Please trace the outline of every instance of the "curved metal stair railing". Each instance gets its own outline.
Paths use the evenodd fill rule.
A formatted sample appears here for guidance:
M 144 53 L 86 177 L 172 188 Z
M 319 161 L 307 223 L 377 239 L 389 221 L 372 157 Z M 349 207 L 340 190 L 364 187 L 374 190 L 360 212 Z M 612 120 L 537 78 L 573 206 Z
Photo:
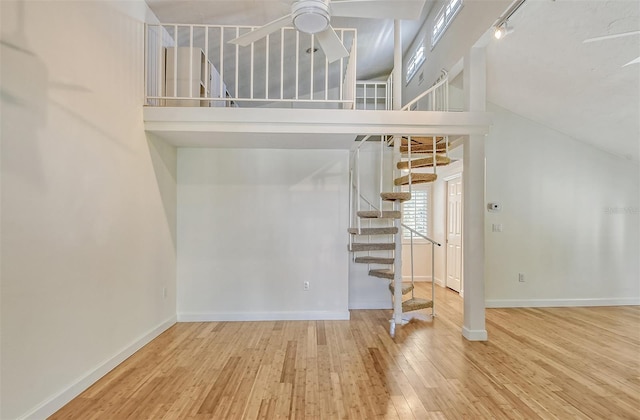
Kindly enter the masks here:
M 399 186 L 394 187 L 394 192 L 385 193 L 385 183 L 384 160 L 387 141 L 380 138 L 380 173 L 378 191 L 380 195 L 379 203 L 375 204 L 361 192 L 361 164 L 360 149 L 370 138 L 365 136 L 354 150 L 351 158 L 350 181 L 351 190 L 349 203 L 350 225 L 355 227 L 350 228 L 349 250 L 353 252 L 367 252 L 366 257 L 354 257 L 355 262 L 380 265 L 393 265 L 393 269 L 370 268 L 368 275 L 391 280 L 389 287 L 393 295 L 393 301 L 401 304 L 394 304 L 394 315 L 390 322 L 390 335 L 394 337 L 396 325 L 408 322 L 407 312 L 431 308 L 430 319 L 435 318 L 435 247 L 441 244 L 400 221 L 400 203 L 411 198 L 413 190 L 413 178 L 418 176 L 412 173 L 412 148 L 413 138 L 406 138 L 408 160 L 393 159 L 394 166 L 398 168 L 404 165 L 409 172 L 406 177 L 409 192 L 398 192 Z M 414 237 L 419 237 L 431 244 L 431 275 L 432 283 L 430 300 L 415 297 L 414 292 L 415 283 L 414 266 Z M 401 273 L 402 250 L 402 227 L 410 232 L 410 244 L 411 282 L 409 286 L 403 285 Z M 440 162 L 449 162 L 438 158 L 438 138 L 432 136 L 430 146 L 432 159 L 421 167 L 432 166 L 435 174 Z M 395 220 L 395 226 L 373 227 L 372 220 Z M 376 235 L 394 235 L 394 240 L 387 242 L 372 242 L 371 237 Z M 371 252 L 393 252 L 392 257 L 381 257 Z M 361 242 L 354 242 L 354 237 L 363 236 L 367 238 L 366 244 Z M 385 210 L 385 201 L 393 202 L 393 210 Z M 444 141 L 444 151 L 448 153 L 448 138 L 442 137 Z M 411 292 L 410 300 L 402 302 L 402 296 Z M 368 224 L 363 226 L 362 218 L 368 219 Z M 362 210 L 363 203 L 368 210 Z M 395 243 L 401 246 L 390 247 Z
M 417 183 L 433 182 L 437 179 L 437 167 L 448 164 L 449 140 L 447 136 L 409 137 L 379 137 L 379 162 L 372 162 L 373 172 L 379 171 L 377 190 L 379 201 L 367 199 L 362 192 L 361 177 L 362 173 L 361 148 L 371 140 L 372 136 L 365 136 L 354 146 L 350 157 L 349 238 L 349 250 L 354 253 L 354 262 L 368 264 L 370 276 L 390 280 L 389 288 L 393 296 L 393 315 L 390 321 L 390 335 L 394 337 L 397 324 L 403 325 L 410 320 L 404 313 L 417 310 L 431 308 L 430 319 L 435 318 L 435 247 L 442 245 L 401 221 L 403 202 L 413 198 L 413 185 Z M 431 244 L 431 300 L 416 298 L 414 292 L 415 283 L 414 262 L 414 237 L 422 238 Z M 416 110 L 419 105 L 429 111 L 448 111 L 448 74 L 443 70 L 442 76 L 426 91 L 407 104 L 402 110 Z M 402 228 L 411 232 L 409 245 L 411 269 L 411 284 L 403 285 L 401 269 L 402 265 Z M 393 146 L 393 154 L 391 176 L 385 177 L 385 156 L 388 156 L 389 146 Z M 372 241 L 372 236 L 393 235 L 391 242 Z M 414 172 L 415 169 L 433 167 L 432 173 Z M 366 236 L 366 243 L 354 241 L 354 237 Z M 381 257 L 377 252 L 391 252 L 393 256 Z M 411 299 L 403 302 L 402 296 L 411 292 Z M 377 221 L 386 220 L 388 225 L 383 227 Z M 367 252 L 366 256 L 355 256 L 356 252 Z M 362 219 L 367 219 L 367 227 L 362 226 Z M 392 269 L 377 267 L 380 265 L 392 266 Z M 402 186 L 408 186 L 408 191 L 401 191 Z M 392 210 L 388 210 L 389 204 L 384 203 L 392 203 Z M 362 210 L 363 203 L 368 210 Z M 413 155 L 418 155 L 418 159 L 413 159 Z M 407 175 L 402 175 L 402 171 L 407 171 Z M 376 264 L 375 268 L 371 268 L 371 264 Z
M 411 232 L 411 251 L 410 255 L 411 267 L 411 298 L 415 300 L 414 291 L 415 280 L 414 271 L 414 264 L 413 241 L 414 235 L 418 236 L 427 241 L 431 244 L 431 294 L 432 298 L 431 303 L 431 315 L 432 319 L 436 316 L 435 307 L 435 246 L 441 247 L 441 244 L 401 222 L 401 226 Z

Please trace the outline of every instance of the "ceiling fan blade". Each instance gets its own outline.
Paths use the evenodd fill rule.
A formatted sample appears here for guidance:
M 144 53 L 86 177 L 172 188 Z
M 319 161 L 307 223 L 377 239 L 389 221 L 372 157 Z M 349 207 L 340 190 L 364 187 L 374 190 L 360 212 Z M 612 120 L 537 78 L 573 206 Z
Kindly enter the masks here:
M 636 31 L 633 31 L 615 34 L 601 36 L 587 39 L 583 41 L 583 43 L 587 43 L 601 41 L 605 40 L 612 39 L 629 36 L 636 35 L 640 34 L 640 30 Z
M 622 66 L 623 67 L 624 67 L 634 64 L 640 64 L 640 57 L 639 57 L 635 59 Z
M 336 0 L 330 2 L 330 8 L 333 16 L 340 17 L 354 17 L 367 18 L 390 19 L 397 19 L 414 20 L 420 17 L 425 1 L 421 0 Z
M 237 44 L 241 46 L 246 46 L 278 30 L 286 26 L 291 23 L 291 14 L 289 14 L 271 22 L 250 32 L 249 32 L 227 42 Z
M 349 54 L 333 28 L 330 25 L 329 28 L 324 31 L 320 32 L 315 35 L 329 62 L 333 62 L 341 58 L 349 56 Z

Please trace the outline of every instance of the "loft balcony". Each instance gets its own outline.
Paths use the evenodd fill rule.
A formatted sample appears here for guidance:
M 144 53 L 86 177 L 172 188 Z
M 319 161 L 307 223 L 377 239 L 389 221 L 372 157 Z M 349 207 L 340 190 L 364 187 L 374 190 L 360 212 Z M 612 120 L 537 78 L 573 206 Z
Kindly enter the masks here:
M 484 113 L 448 112 L 448 81 L 445 77 L 401 110 L 392 111 L 393 80 L 357 81 L 357 33 L 355 29 L 337 28 L 336 32 L 350 55 L 329 63 L 313 35 L 301 33 L 293 28 L 284 28 L 245 47 L 228 42 L 254 28 L 244 26 L 167 24 L 149 24 L 146 29 L 145 44 L 145 128 L 177 146 L 216 147 L 350 148 L 357 135 L 459 135 L 487 133 L 488 119 Z

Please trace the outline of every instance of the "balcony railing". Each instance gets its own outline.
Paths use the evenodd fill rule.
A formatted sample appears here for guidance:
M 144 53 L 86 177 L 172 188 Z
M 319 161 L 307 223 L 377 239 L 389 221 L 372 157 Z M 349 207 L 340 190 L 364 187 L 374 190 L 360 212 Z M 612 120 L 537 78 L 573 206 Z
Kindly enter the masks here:
M 443 69 L 441 75 L 431 87 L 401 108 L 404 111 L 449 111 L 449 84 L 447 71 Z
M 260 106 L 310 108 L 318 107 L 355 109 L 356 87 L 356 53 L 357 37 L 355 29 L 335 29 L 351 55 L 329 64 L 313 35 L 301 33 L 292 28 L 284 28 L 246 47 L 228 43 L 232 39 L 249 31 L 253 27 L 241 26 L 167 24 L 149 24 L 146 31 L 145 44 L 145 80 L 146 102 L 147 106 L 185 106 L 218 107 L 239 106 L 256 107 Z

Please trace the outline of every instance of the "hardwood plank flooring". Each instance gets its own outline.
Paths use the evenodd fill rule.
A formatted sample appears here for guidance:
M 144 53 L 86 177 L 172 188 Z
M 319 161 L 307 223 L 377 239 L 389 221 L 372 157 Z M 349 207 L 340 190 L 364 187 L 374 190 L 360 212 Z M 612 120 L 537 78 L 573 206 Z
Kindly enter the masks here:
M 390 310 L 351 311 L 351 321 L 303 321 L 180 323 L 166 331 L 53 415 L 51 419 L 260 419 L 291 418 L 332 419 L 608 419 L 640 419 L 640 307 L 487 309 L 488 342 L 467 342 L 461 335 L 462 299 L 449 289 L 437 288 L 436 315 L 435 322 L 415 321 L 397 328 L 395 340 L 388 336 Z M 429 298 L 430 284 L 417 283 L 416 296 Z

